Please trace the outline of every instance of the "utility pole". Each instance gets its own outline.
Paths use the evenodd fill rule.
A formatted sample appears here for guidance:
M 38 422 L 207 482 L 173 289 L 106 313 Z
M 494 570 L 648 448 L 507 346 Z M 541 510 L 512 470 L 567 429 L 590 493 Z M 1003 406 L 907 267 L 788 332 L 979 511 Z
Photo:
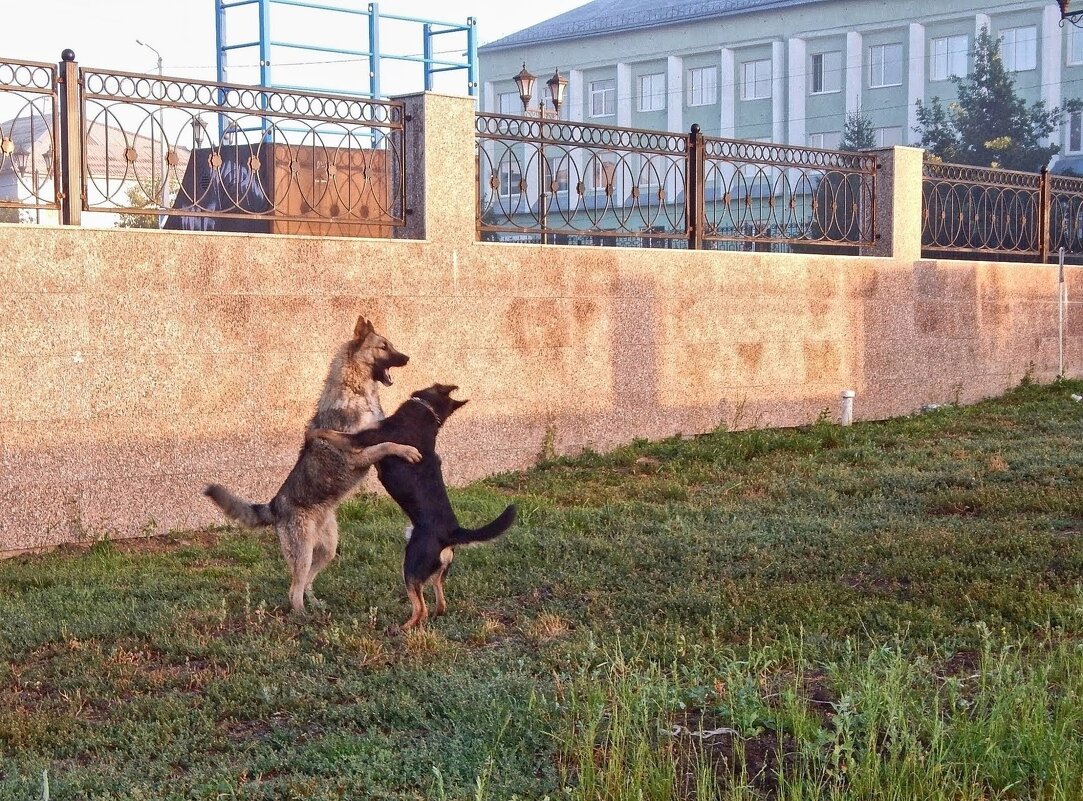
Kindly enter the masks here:
M 151 139 L 151 197 L 157 194 L 158 203 L 160 208 L 164 208 L 166 199 L 165 156 L 165 143 L 162 139 L 159 146 L 161 162 L 161 185 L 156 193 L 155 172 L 159 165 L 154 152 L 155 139 L 163 135 L 162 109 L 159 104 L 156 114 L 158 123 L 158 131 Z M 154 52 L 157 58 L 157 73 L 160 79 L 163 75 L 163 60 L 159 51 L 152 46 L 136 38 L 136 43 Z M 159 228 L 161 223 L 161 219 L 159 219 Z

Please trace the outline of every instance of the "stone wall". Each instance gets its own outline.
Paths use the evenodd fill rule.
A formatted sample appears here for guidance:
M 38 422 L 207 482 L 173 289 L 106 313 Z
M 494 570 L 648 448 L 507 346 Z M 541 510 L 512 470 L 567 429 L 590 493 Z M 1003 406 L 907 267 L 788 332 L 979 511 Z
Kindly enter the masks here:
M 550 438 L 558 452 L 609 448 L 634 438 L 813 421 L 824 408 L 836 417 L 842 389 L 855 389 L 857 420 L 908 414 L 925 403 L 968 402 L 999 393 L 1030 373 L 1036 381 L 1050 381 L 1057 372 L 1056 268 L 1037 265 L 923 261 L 896 248 L 883 257 L 840 257 L 494 244 L 475 242 L 472 172 L 471 108 L 459 99 L 426 97 L 415 119 L 444 133 L 413 139 L 428 176 L 424 194 L 411 203 L 418 242 L 0 225 L 0 552 L 102 536 L 128 536 L 222 522 L 199 489 L 217 480 L 257 500 L 269 499 L 292 464 L 333 351 L 363 312 L 412 360 L 382 397 L 390 411 L 414 389 L 439 381 L 458 384 L 470 402 L 440 434 L 447 475 L 453 483 L 530 465 Z M 1069 375 L 1083 375 L 1083 303 L 1070 304 L 1066 357 Z M 1070 268 L 1069 297 L 1083 299 L 1083 269 Z

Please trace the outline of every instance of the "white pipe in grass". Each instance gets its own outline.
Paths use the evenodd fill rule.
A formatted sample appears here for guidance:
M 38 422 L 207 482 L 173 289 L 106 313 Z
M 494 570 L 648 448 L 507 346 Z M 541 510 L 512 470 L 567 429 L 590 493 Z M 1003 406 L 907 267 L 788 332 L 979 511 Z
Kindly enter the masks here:
M 852 424 L 853 420 L 854 399 L 856 395 L 855 391 L 850 389 L 842 391 L 842 402 L 840 420 L 841 426 L 848 426 Z
M 1065 247 L 1060 247 L 1058 251 L 1059 255 L 1058 300 L 1058 377 L 1064 377 L 1065 373 L 1064 366 L 1064 353 L 1065 319 L 1067 300 L 1067 289 L 1065 279 Z

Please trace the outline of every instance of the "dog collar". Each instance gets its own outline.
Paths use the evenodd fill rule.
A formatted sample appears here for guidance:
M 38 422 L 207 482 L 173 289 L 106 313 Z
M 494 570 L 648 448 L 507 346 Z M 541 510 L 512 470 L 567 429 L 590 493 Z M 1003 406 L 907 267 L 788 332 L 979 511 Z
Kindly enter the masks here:
M 442 425 L 443 420 L 431 405 L 423 399 L 412 395 L 409 400 L 419 403 L 429 411 L 437 421 L 438 425 Z

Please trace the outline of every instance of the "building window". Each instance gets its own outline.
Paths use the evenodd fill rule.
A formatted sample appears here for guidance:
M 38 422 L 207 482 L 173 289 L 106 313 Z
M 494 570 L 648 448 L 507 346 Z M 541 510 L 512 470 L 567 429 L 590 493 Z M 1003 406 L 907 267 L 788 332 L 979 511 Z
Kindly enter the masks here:
M 1078 153 L 1083 152 L 1083 112 L 1076 112 L 1070 113 L 1068 123 L 1068 133 L 1066 151 L 1069 153 Z
M 754 100 L 771 98 L 771 61 L 767 59 L 742 63 L 742 90 L 741 94 L 742 100 Z
M 1012 72 L 1031 70 L 1036 68 L 1037 42 L 1037 30 L 1035 26 L 1006 29 L 1001 32 L 1001 55 L 1005 69 Z
M 874 128 L 874 140 L 877 147 L 892 147 L 903 144 L 903 128 L 895 126 Z
M 520 95 L 516 92 L 510 92 L 508 93 L 501 93 L 497 95 L 498 105 L 498 113 L 502 114 L 515 115 L 523 114 L 522 103 Z
M 602 190 L 614 187 L 617 164 L 617 155 L 610 153 L 604 153 L 599 157 L 592 159 L 592 185 L 595 190 Z
M 638 80 L 639 88 L 638 111 L 642 112 L 664 110 L 665 106 L 665 77 L 664 73 L 640 75 Z
M 590 82 L 590 113 L 592 117 L 610 116 L 615 114 L 615 107 L 616 91 L 614 78 L 604 80 Z
M 959 35 L 933 39 L 931 43 L 930 80 L 937 81 L 946 80 L 952 76 L 965 76 L 968 71 L 968 37 L 964 35 Z
M 498 177 L 499 195 L 505 198 L 518 197 L 521 193 L 522 176 L 520 164 L 513 154 L 509 153 L 502 158 L 498 168 Z
M 714 104 L 717 100 L 717 70 L 714 66 L 690 69 L 688 73 L 688 106 L 697 106 Z
M 869 48 L 869 88 L 896 86 L 902 85 L 902 46 L 899 42 L 894 44 L 874 45 Z
M 566 193 L 569 189 L 569 161 L 567 156 L 554 159 L 547 159 L 547 167 L 548 167 L 546 192 Z
M 1083 29 L 1072 26 L 1070 27 L 1067 60 L 1067 65 L 1076 65 L 1083 64 Z
M 841 132 L 826 132 L 809 134 L 809 146 L 815 148 L 837 150 L 841 142 Z
M 814 94 L 841 92 L 842 76 L 842 59 L 840 50 L 811 55 L 810 67 L 811 81 L 810 93 Z

